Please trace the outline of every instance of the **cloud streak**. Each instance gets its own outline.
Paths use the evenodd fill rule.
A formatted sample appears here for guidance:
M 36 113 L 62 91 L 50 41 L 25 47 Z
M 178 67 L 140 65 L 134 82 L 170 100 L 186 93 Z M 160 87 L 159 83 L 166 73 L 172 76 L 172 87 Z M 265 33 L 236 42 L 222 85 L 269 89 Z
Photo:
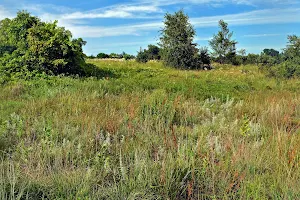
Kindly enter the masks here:
M 93 10 L 86 12 L 76 12 L 68 14 L 64 14 L 66 15 L 62 16 L 66 19 L 86 19 L 105 18 L 147 18 L 149 13 L 161 13 L 162 9 L 156 6 L 152 5 L 136 5 L 138 6 L 132 5 L 119 5 L 111 7 L 110 7 Z
M 229 23 L 231 27 L 232 26 L 254 25 L 263 24 L 293 23 L 300 23 L 300 8 L 293 9 L 267 9 L 248 12 L 228 15 L 222 15 L 209 17 L 205 17 L 191 18 L 190 20 L 193 25 L 197 28 L 214 27 L 218 26 L 218 21 L 222 19 Z M 105 27 L 91 26 L 85 25 L 87 26 L 76 25 L 68 23 L 63 24 L 73 32 L 75 36 L 86 37 L 105 37 L 110 36 L 133 35 L 138 35 L 148 31 L 159 31 L 163 27 L 163 23 L 159 21 L 156 21 L 139 24 L 129 24 L 117 26 Z
M 257 37 L 269 37 L 282 36 L 282 34 L 254 34 L 250 35 L 244 35 L 244 37 L 254 38 Z

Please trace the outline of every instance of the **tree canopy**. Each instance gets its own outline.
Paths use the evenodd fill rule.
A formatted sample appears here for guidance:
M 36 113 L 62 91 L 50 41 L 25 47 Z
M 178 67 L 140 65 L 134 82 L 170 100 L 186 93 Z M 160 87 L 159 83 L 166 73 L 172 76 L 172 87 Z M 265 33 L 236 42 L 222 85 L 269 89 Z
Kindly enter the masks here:
M 217 34 L 213 36 L 212 40 L 209 41 L 209 45 L 210 45 L 213 52 L 212 53 L 217 59 L 220 63 L 224 63 L 226 61 L 231 61 L 231 59 L 235 56 L 236 52 L 236 47 L 237 41 L 236 41 L 232 39 L 233 33 L 232 31 L 231 33 L 228 27 L 228 23 L 222 20 L 219 21 L 219 26 L 220 30 Z
M 83 75 L 84 73 L 85 64 L 84 55 L 81 47 L 87 43 L 80 38 L 73 40 L 71 32 L 57 25 L 57 21 L 51 22 L 42 22 L 39 18 L 32 16 L 27 11 L 22 11 L 17 13 L 16 17 L 12 19 L 5 19 L 0 22 L 0 70 L 7 75 L 18 73 L 21 74 L 27 72 L 44 72 L 48 74 L 76 74 Z
M 166 13 L 164 23 L 165 27 L 164 27 L 161 32 L 160 45 L 162 49 L 162 58 L 165 64 L 172 67 L 184 69 L 194 69 L 200 67 L 199 58 L 197 46 L 193 41 L 196 33 L 194 28 L 189 21 L 189 17 L 181 10 L 172 14 Z

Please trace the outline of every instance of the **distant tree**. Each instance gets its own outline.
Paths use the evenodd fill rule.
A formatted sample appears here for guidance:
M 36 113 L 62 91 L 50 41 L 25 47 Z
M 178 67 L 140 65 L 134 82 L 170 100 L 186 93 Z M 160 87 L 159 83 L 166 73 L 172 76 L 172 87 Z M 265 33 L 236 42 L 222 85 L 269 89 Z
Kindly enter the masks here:
M 122 58 L 126 60 L 134 59 L 135 57 L 135 56 L 128 54 L 124 52 L 122 54 Z
M 239 64 L 245 64 L 247 59 L 246 52 L 246 50 L 245 49 L 241 49 L 237 51 L 236 59 L 236 63 Z
M 261 57 L 257 54 L 251 54 L 249 53 L 246 57 L 245 65 L 246 64 L 258 64 L 259 60 L 259 57 Z
M 109 56 L 109 58 L 116 59 L 120 59 L 121 56 L 120 55 L 115 53 L 111 53 Z
M 88 56 L 87 57 L 87 58 L 92 59 L 96 58 L 96 56 L 92 55 Z
M 136 61 L 140 63 L 147 63 L 149 60 L 149 58 L 147 50 L 140 50 L 137 55 L 136 57 Z
M 211 61 L 208 50 L 206 47 L 204 47 L 200 48 L 200 50 L 199 59 L 202 64 L 207 65 L 209 66 L 211 63 Z
M 99 53 L 97 56 L 97 58 L 102 59 L 109 58 L 109 55 L 104 53 Z
M 279 51 L 272 49 L 264 49 L 263 52 L 263 54 L 269 56 L 274 57 L 278 57 L 279 55 Z
M 198 56 L 198 50 L 195 43 L 192 42 L 195 36 L 195 31 L 193 27 L 189 21 L 189 17 L 181 10 L 172 14 L 166 13 L 164 23 L 165 27 L 162 29 L 161 34 L 160 43 L 162 59 L 165 65 L 177 68 L 184 69 L 194 69 L 200 67 Z
M 148 45 L 148 49 L 147 51 L 148 55 L 148 59 L 151 60 L 160 60 L 161 56 L 160 58 L 160 48 L 158 46 L 154 45 L 150 45 L 152 44 Z
M 237 43 L 236 41 L 231 39 L 233 35 L 233 32 L 230 32 L 229 27 L 228 29 L 228 24 L 222 20 L 219 21 L 219 26 L 221 30 L 215 35 L 214 35 L 212 40 L 209 41 L 209 46 L 210 44 L 212 51 L 213 49 L 213 54 L 221 64 L 225 63 L 225 61 L 233 62 L 233 60 L 236 54 L 236 47 L 235 47 Z
M 293 35 L 289 35 L 288 38 L 288 42 L 287 46 L 284 50 L 284 55 L 289 59 L 291 59 L 300 58 L 300 36 Z
M 246 56 L 246 50 L 244 49 L 239 49 L 241 50 L 237 51 L 238 54 L 242 56 Z

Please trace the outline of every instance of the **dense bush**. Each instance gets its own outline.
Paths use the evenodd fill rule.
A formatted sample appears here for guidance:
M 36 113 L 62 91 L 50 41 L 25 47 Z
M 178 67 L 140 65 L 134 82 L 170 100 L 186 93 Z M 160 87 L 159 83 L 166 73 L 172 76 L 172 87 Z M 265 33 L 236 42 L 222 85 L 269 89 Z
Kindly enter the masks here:
M 136 57 L 136 61 L 142 63 L 147 63 L 149 60 L 149 58 L 147 50 L 145 50 L 138 52 L 138 53 Z
M 31 72 L 51 74 L 51 75 L 64 74 L 73 74 L 84 75 L 86 66 L 82 49 L 82 46 L 87 43 L 80 38 L 78 39 L 72 39 L 72 35 L 71 32 L 62 27 L 57 27 L 57 21 L 53 22 L 54 23 L 43 22 L 38 18 L 30 15 L 28 12 L 23 11 L 18 13 L 14 19 L 5 19 L 0 22 L 0 69 L 2 76 L 22 76 Z
M 137 62 L 145 63 L 149 61 L 150 60 L 160 60 L 161 58 L 160 53 L 161 51 L 159 47 L 155 45 L 153 45 L 149 44 L 147 49 L 141 50 L 139 51 L 137 56 L 136 59 Z
M 272 64 L 276 64 L 278 65 L 273 65 L 267 68 L 268 74 L 270 76 L 271 76 L 279 78 L 300 78 L 300 37 L 294 35 L 292 36 L 288 36 L 288 40 L 289 42 L 282 55 L 277 55 L 277 56 Z

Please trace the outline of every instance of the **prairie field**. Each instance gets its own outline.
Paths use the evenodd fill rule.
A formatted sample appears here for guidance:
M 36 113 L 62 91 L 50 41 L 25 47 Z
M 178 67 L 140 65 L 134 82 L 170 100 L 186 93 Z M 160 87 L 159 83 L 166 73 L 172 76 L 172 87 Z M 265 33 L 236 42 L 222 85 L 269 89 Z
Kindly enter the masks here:
M 216 65 L 213 71 L 189 71 L 166 68 L 159 62 L 138 63 L 134 61 L 89 60 L 89 64 L 94 64 L 103 78 L 88 78 L 57 76 L 42 76 L 27 80 L 19 80 L 0 87 L 0 199 L 171 199 L 300 199 L 300 79 L 281 79 L 269 78 L 254 65 L 249 65 L 236 67 L 228 65 Z

